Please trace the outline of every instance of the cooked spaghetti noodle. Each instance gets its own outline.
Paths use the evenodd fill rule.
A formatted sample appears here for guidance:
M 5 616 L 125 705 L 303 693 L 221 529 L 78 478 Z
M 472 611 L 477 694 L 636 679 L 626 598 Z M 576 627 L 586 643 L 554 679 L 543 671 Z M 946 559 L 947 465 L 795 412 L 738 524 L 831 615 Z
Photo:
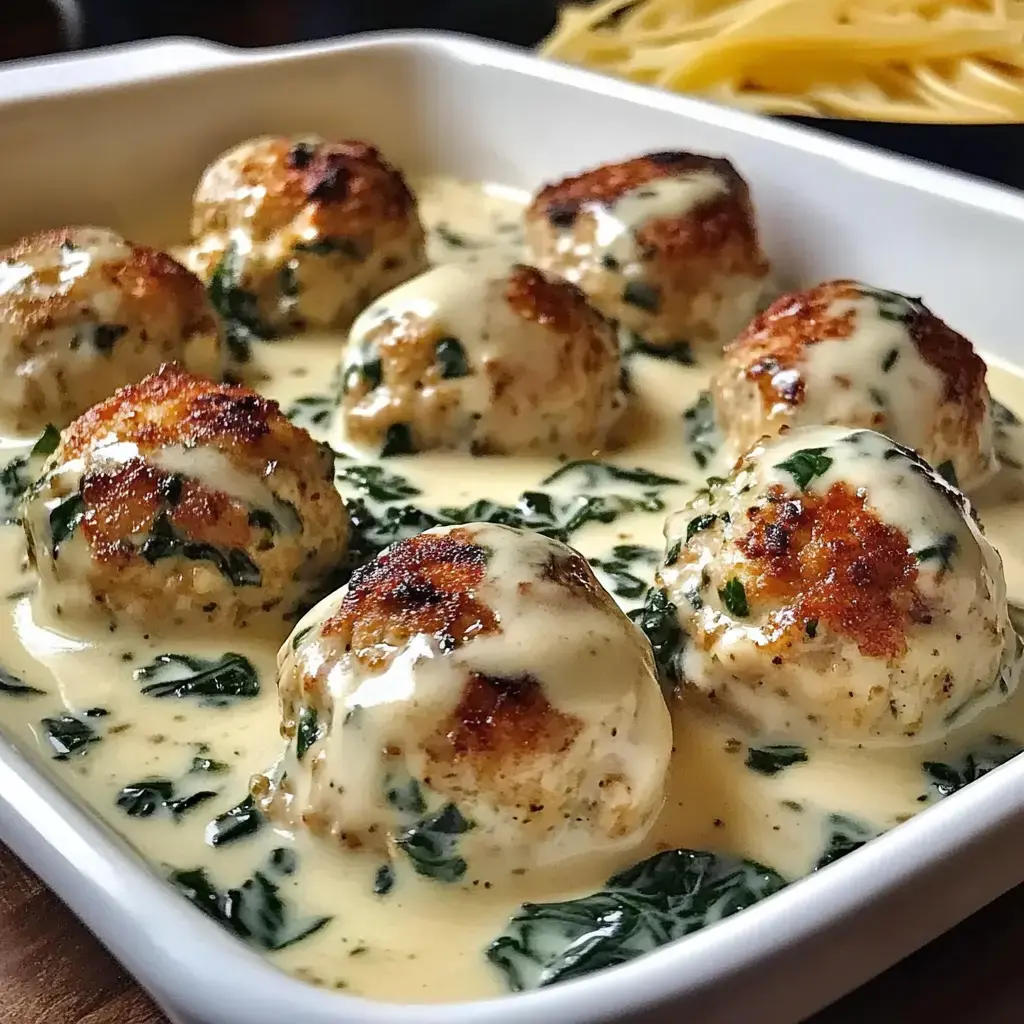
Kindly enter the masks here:
M 944 122 L 1024 122 L 1024 0 L 634 0 L 599 0 L 591 4 L 564 8 L 557 29 L 541 47 L 545 55 L 629 79 L 764 112 L 895 121 Z

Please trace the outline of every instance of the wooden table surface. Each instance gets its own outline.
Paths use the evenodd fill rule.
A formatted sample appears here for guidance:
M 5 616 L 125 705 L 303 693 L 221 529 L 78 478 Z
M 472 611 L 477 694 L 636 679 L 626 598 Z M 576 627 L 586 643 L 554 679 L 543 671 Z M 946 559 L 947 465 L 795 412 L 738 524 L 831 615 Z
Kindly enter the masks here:
M 64 906 L 14 855 L 0 845 L 0 1024 L 168 1024 L 166 1017 Z M 814 1024 L 989 1024 L 1024 1024 L 1024 973 L 1017 943 L 1024 945 L 1024 885 L 813 1019 Z M 267 44 L 287 39 L 286 5 L 268 0 L 234 0 L 206 22 L 191 23 L 180 30 L 241 45 Z M 56 22 L 45 0 L 21 0 L 4 14 L 4 27 L 0 31 L 0 59 L 49 53 L 61 49 Z M 194 12 L 209 6 L 191 3 L 184 5 Z

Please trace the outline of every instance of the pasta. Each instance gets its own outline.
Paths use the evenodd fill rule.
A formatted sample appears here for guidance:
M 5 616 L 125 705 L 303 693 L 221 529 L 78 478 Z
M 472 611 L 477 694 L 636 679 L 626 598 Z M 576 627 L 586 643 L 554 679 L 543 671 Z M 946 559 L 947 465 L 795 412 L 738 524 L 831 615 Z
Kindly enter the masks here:
M 889 121 L 982 123 L 1024 121 L 1024 0 L 662 0 L 599 0 L 590 4 L 564 7 L 556 30 L 541 46 L 546 56 L 648 84 L 766 113 L 828 116 Z

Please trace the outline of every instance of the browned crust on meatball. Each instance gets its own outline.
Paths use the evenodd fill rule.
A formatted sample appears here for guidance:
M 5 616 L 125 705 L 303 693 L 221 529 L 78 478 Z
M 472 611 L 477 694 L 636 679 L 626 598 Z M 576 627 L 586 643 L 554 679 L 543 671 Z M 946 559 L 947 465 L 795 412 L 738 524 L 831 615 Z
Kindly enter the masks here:
M 174 364 L 167 364 L 154 374 L 122 388 L 78 418 L 64 432 L 59 457 L 64 461 L 87 454 L 96 440 L 115 433 L 119 440 L 135 442 L 143 453 L 169 445 L 214 447 L 242 465 L 279 460 L 293 466 L 301 475 L 318 482 L 333 481 L 332 462 L 306 432 L 296 427 L 282 414 L 277 403 L 239 385 L 220 384 L 187 372 Z
M 744 368 L 745 375 L 759 388 L 765 408 L 770 408 L 781 401 L 791 406 L 799 404 L 804 398 L 804 381 L 795 372 L 809 346 L 826 341 L 848 339 L 854 332 L 857 314 L 853 309 L 837 315 L 828 313 L 833 302 L 862 298 L 864 286 L 854 280 L 840 279 L 822 283 L 812 288 L 782 296 L 752 322 L 724 352 L 726 362 Z M 968 420 L 973 423 L 984 414 L 986 365 L 968 340 L 945 324 L 918 300 L 910 299 L 912 312 L 905 325 L 908 334 L 923 359 L 943 376 L 943 400 L 961 405 Z
M 907 631 L 911 623 L 929 621 L 927 608 L 917 587 L 918 569 L 907 535 L 883 521 L 866 504 L 866 498 L 843 483 L 834 483 L 824 495 L 806 493 L 796 498 L 777 484 L 770 489 L 765 502 L 746 511 L 752 528 L 737 544 L 749 561 L 746 589 L 753 596 L 776 603 L 786 602 L 785 608 L 772 614 L 777 623 L 776 648 L 787 649 L 806 635 L 806 624 L 813 620 L 826 624 L 834 634 L 854 641 L 862 655 L 892 660 L 907 652 Z
M 575 716 L 563 714 L 550 704 L 539 681 L 530 674 L 504 677 L 472 672 L 467 680 L 457 707 L 439 728 L 436 736 L 424 746 L 431 760 L 455 765 L 464 760 L 472 762 L 479 774 L 495 776 L 510 769 L 518 760 L 539 755 L 554 755 L 568 750 L 583 726 Z
M 575 551 L 564 555 L 552 554 L 541 570 L 540 574 L 541 578 L 566 590 L 575 598 L 580 599 L 594 606 L 602 606 L 606 600 L 606 595 L 587 561 Z
M 556 276 L 522 264 L 515 264 L 511 270 L 505 289 L 505 298 L 512 312 L 524 319 L 554 331 L 562 338 L 571 339 L 571 343 L 561 345 L 559 370 L 567 373 L 576 361 L 577 349 L 582 357 L 579 364 L 585 374 L 597 374 L 606 366 L 610 347 L 618 347 L 611 323 L 591 305 L 584 292 L 575 285 Z M 493 371 L 495 396 L 499 397 L 511 381 L 502 380 L 500 367 Z
M 350 236 L 367 235 L 387 222 L 406 223 L 415 206 L 415 199 L 400 171 L 388 162 L 376 148 L 360 141 L 325 142 L 276 137 L 258 142 L 235 172 L 240 183 L 246 186 L 260 186 L 267 191 L 262 203 L 263 211 L 249 226 L 258 234 L 268 234 L 289 222 L 306 206 L 311 210 L 311 225 L 325 235 L 335 232 Z M 233 197 L 204 196 L 202 183 L 196 197 L 199 224 L 194 224 L 193 233 L 205 231 L 203 212 L 213 215 L 221 204 L 234 201 Z
M 126 563 L 139 557 L 138 550 L 127 538 L 151 532 L 158 515 L 165 513 L 170 524 L 192 540 L 224 549 L 249 547 L 254 535 L 247 508 L 222 492 L 212 491 L 189 479 L 175 478 L 137 458 L 129 460 L 112 472 L 87 472 L 82 481 L 81 492 L 85 507 L 82 528 L 95 560 Z
M 726 181 L 730 192 L 747 195 L 746 183 L 729 160 L 681 151 L 646 154 L 620 163 L 608 163 L 548 185 L 539 190 L 527 214 L 567 215 L 586 203 L 612 204 L 624 194 L 656 180 L 684 175 L 699 171 L 710 171 L 716 173 Z
M 607 164 L 547 186 L 538 193 L 527 212 L 528 219 L 544 217 L 559 226 L 569 226 L 579 211 L 587 204 L 611 205 L 626 193 L 656 180 L 688 175 L 698 171 L 712 171 L 726 182 L 726 192 L 703 202 L 684 216 L 656 218 L 645 223 L 635 234 L 643 259 L 694 257 L 714 253 L 721 259 L 723 252 L 729 255 L 728 265 L 715 266 L 718 273 L 748 273 L 756 276 L 766 272 L 767 266 L 759 247 L 748 185 L 729 160 L 680 151 L 648 154 L 621 163 Z
M 505 288 L 505 298 L 512 311 L 519 317 L 552 329 L 563 335 L 586 335 L 605 345 L 603 336 L 610 328 L 610 322 L 591 305 L 585 294 L 579 287 L 557 276 L 523 264 L 517 264 L 512 267 Z
M 457 649 L 473 638 L 501 631 L 495 612 L 476 598 L 474 590 L 485 577 L 489 550 L 474 543 L 472 531 L 460 528 L 444 534 L 422 534 L 395 544 L 353 574 L 339 610 L 323 624 L 322 636 L 338 636 L 362 666 L 372 671 L 386 667 L 396 650 L 417 634 L 433 636 L 444 653 Z
M 145 323 L 162 321 L 177 324 L 183 340 L 202 334 L 217 334 L 217 320 L 209 303 L 205 286 L 199 278 L 167 253 L 122 239 L 129 252 L 127 258 L 106 260 L 98 264 L 97 270 L 108 285 L 120 292 L 124 309 L 117 314 Z M 20 296 L 17 307 L 6 314 L 29 330 L 52 328 L 58 320 L 94 320 L 95 312 L 82 317 L 80 288 L 73 286 L 52 296 Z M 89 244 L 92 228 L 77 226 L 65 226 L 24 237 L 0 252 L 0 262 L 28 259 L 66 244 L 79 247 Z

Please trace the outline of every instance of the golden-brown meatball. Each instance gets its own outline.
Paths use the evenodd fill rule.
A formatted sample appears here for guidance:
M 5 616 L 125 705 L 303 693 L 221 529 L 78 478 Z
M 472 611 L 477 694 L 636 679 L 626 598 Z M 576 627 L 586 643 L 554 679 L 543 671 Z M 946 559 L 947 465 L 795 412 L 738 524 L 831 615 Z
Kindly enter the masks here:
M 344 356 L 343 422 L 347 441 L 376 453 L 395 454 L 438 448 L 465 449 L 475 454 L 505 454 L 526 451 L 547 451 L 559 454 L 588 453 L 605 446 L 625 404 L 616 331 L 574 285 L 521 264 L 502 271 L 487 271 L 476 266 L 450 265 L 437 268 L 382 297 L 354 324 Z
M 261 338 L 291 330 L 345 326 L 374 298 L 426 268 L 425 237 L 414 199 L 401 174 L 373 147 L 361 142 L 326 142 L 318 138 L 268 137 L 247 141 L 223 154 L 205 171 L 193 199 L 191 262 L 210 286 L 211 297 L 226 320 Z
M 655 348 L 669 349 L 684 345 L 720 345 L 730 341 L 755 313 L 770 268 L 760 247 L 748 186 L 729 161 L 682 152 L 652 153 L 617 164 L 607 164 L 542 188 L 526 213 L 527 259 L 580 285 L 597 308 Z
M 280 652 L 279 689 L 288 750 L 276 777 L 254 779 L 254 793 L 264 808 L 283 825 L 301 824 L 350 848 L 366 847 L 408 856 L 415 871 L 439 880 L 457 881 L 468 866 L 501 875 L 612 849 L 630 849 L 644 837 L 662 803 L 673 734 L 647 641 L 600 586 L 584 558 L 556 540 L 490 523 L 432 529 L 392 546 L 354 574 L 349 585 L 310 611 Z M 447 833 L 450 849 L 430 851 L 421 832 L 431 828 Z
M 717 422 L 735 453 L 744 450 L 764 435 L 778 434 L 785 426 L 837 425 L 875 429 L 914 449 L 935 466 L 950 465 L 960 486 L 974 489 L 998 469 L 985 365 L 969 341 L 934 315 L 918 300 L 850 280 L 835 280 L 783 296 L 761 315 L 726 349 L 724 365 L 713 383 Z
M 127 618 L 153 629 L 183 623 L 246 625 L 258 613 L 288 618 L 307 599 L 318 596 L 346 549 L 348 518 L 334 484 L 333 453 L 285 418 L 276 404 L 240 386 L 219 385 L 169 365 L 136 384 L 125 387 L 69 425 L 27 498 L 24 519 L 31 557 L 40 575 L 42 609 L 53 616 L 75 619 Z
M 193 371 L 219 378 L 222 367 L 218 322 L 200 280 L 165 253 L 130 243 L 108 229 L 89 227 L 67 227 L 26 237 L 0 253 L 0 430 L 16 436 L 36 436 L 49 422 L 61 427 L 121 386 L 141 379 L 167 361 L 179 361 Z
M 873 431 L 835 427 L 804 427 L 762 441 L 744 455 L 729 478 L 717 482 L 666 522 L 667 555 L 645 615 L 654 626 L 662 614 L 679 625 L 670 673 L 684 685 L 744 719 L 758 734 L 787 741 L 898 745 L 942 738 L 945 732 L 1002 699 L 1018 684 L 1021 649 L 1009 617 L 1001 558 L 982 533 L 969 502 L 912 451 Z

